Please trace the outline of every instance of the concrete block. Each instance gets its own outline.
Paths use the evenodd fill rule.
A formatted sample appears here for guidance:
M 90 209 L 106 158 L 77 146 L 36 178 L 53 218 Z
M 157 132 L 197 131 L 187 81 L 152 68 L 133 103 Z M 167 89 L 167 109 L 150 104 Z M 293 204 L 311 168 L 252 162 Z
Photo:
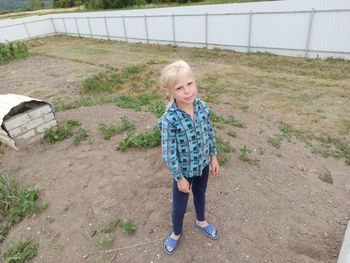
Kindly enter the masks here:
M 46 131 L 44 130 L 46 130 L 53 127 L 57 126 L 57 122 L 55 118 L 54 120 L 48 121 L 50 122 L 45 122 L 45 123 L 37 127 L 36 130 L 38 133 L 42 133 Z
M 14 129 L 8 131 L 10 136 L 13 137 L 14 137 L 18 136 L 22 134 L 22 131 L 20 127 L 18 127 Z
M 20 126 L 25 123 L 29 122 L 30 120 L 30 118 L 28 114 L 24 112 L 16 115 L 7 120 L 3 123 L 6 130 L 11 130 Z
M 350 222 L 349 220 L 347 227 L 344 237 L 344 238 L 339 255 L 337 263 L 349 263 L 350 261 Z
M 17 143 L 17 140 L 25 140 L 30 138 L 34 136 L 35 134 L 35 130 L 33 129 L 31 130 L 30 130 L 22 134 L 21 135 L 14 138 Z
M 50 112 L 51 112 L 51 108 L 50 105 L 46 105 L 36 108 L 30 110 L 26 112 L 32 120 L 42 116 Z
M 44 119 L 42 117 L 32 120 L 29 122 L 22 125 L 21 126 L 22 131 L 25 132 L 28 130 L 30 130 L 36 127 L 41 125 L 41 124 L 45 123 Z
M 51 112 L 46 114 L 45 113 L 44 117 L 43 117 L 45 122 L 51 121 L 51 120 L 55 119 L 55 117 L 53 113 L 54 112 Z

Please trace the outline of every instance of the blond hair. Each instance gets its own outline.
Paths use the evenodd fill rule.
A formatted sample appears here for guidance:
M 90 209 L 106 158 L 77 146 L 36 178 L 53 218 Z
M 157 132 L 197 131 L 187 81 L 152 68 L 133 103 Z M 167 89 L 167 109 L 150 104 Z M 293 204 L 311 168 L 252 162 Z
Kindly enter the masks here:
M 169 108 L 174 101 L 174 99 L 171 95 L 169 91 L 170 91 L 170 89 L 174 88 L 179 81 L 183 73 L 188 73 L 192 74 L 192 70 L 190 66 L 184 61 L 182 60 L 178 60 L 168 65 L 162 70 L 160 78 L 160 85 L 161 89 L 165 91 L 166 95 L 170 97 L 166 109 L 170 109 Z

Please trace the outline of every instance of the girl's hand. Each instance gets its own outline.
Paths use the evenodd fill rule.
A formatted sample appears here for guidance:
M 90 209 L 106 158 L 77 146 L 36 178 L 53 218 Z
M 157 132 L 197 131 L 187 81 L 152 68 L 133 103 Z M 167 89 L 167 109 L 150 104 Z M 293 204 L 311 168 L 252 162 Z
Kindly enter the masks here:
M 188 181 L 184 178 L 182 180 L 181 178 L 178 182 L 177 180 L 177 186 L 180 192 L 189 193 L 190 191 L 190 186 Z
M 218 160 L 216 156 L 213 156 L 211 160 L 211 174 L 214 176 L 218 176 L 219 169 L 219 165 Z

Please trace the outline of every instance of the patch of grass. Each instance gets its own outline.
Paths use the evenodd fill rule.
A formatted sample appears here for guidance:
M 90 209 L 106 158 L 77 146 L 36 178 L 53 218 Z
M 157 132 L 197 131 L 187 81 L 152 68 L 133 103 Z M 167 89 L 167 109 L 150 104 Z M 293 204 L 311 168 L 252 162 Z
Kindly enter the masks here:
M 225 122 L 223 123 L 228 124 L 232 126 L 241 128 L 245 128 L 247 127 L 242 121 L 235 119 L 236 118 L 232 115 L 231 115 L 226 119 L 223 121 Z
M 39 193 L 39 189 L 29 188 L 20 188 L 16 180 L 6 175 L 0 174 L 0 243 L 4 240 L 8 232 L 10 226 L 21 221 L 27 214 L 31 214 L 40 212 L 47 208 L 47 204 L 38 204 Z
M 224 122 L 225 118 L 224 120 L 224 117 L 221 116 L 212 111 L 210 113 L 210 120 L 213 122 L 219 123 Z
M 100 93 L 106 92 L 110 93 L 115 92 L 121 89 L 125 81 L 116 71 L 112 69 L 107 69 L 109 70 L 104 71 L 84 80 L 82 86 L 81 90 L 83 94 Z
M 16 244 L 11 243 L 7 248 L 4 253 L 3 256 L 6 262 L 11 263 L 20 263 L 29 261 L 31 259 L 36 256 L 38 252 L 39 244 L 33 244 L 31 240 L 27 239 Z
M 325 133 L 318 134 L 312 134 L 308 132 L 301 131 L 294 128 L 290 125 L 285 123 L 281 123 L 279 127 L 281 133 L 274 138 L 269 138 L 268 142 L 276 148 L 279 149 L 282 143 L 285 139 L 289 141 L 294 137 L 305 144 L 306 146 L 310 148 L 312 153 L 319 154 L 325 158 L 331 157 L 338 158 L 344 158 L 347 165 L 350 165 L 350 146 L 338 138 L 335 138 Z
M 28 45 L 24 42 L 9 42 L 7 43 L 0 43 L 0 64 L 4 64 L 16 59 L 23 58 L 28 56 Z
M 145 70 L 145 66 L 143 65 L 130 65 L 123 68 L 122 73 L 125 78 L 129 78 L 135 75 L 137 75 Z
M 124 96 L 119 96 L 116 100 L 116 105 L 122 108 L 135 109 L 133 110 L 140 111 L 141 107 L 142 106 L 140 101 L 135 97 L 131 95 L 122 95 Z
M 102 135 L 103 139 L 108 140 L 110 140 L 114 135 L 119 134 L 125 131 L 127 131 L 131 132 L 135 130 L 135 127 L 133 123 L 131 123 L 129 119 L 125 116 L 121 117 L 121 125 L 118 127 L 112 124 L 109 126 L 105 125 L 107 124 L 100 123 L 99 125 L 99 129 Z
M 210 118 L 212 122 L 216 123 L 227 124 L 236 127 L 243 128 L 247 128 L 246 124 L 241 121 L 236 119 L 233 115 L 231 115 L 227 118 L 225 119 L 224 117 L 217 114 L 211 111 L 210 114 Z
M 280 149 L 282 142 L 283 139 L 281 137 L 278 137 L 274 138 L 270 138 L 268 139 L 268 143 L 270 144 L 277 149 Z
M 121 219 L 117 218 L 113 218 L 107 225 L 100 228 L 96 228 L 92 230 L 89 234 L 89 235 L 91 238 L 97 234 L 100 233 L 110 233 L 116 230 L 117 227 L 122 227 L 123 225 L 123 221 Z
M 147 111 L 152 113 L 158 117 L 161 117 L 164 113 L 166 108 L 166 104 L 162 101 L 157 100 L 159 101 L 154 101 L 149 104 L 147 110 Z
M 125 232 L 129 234 L 133 234 L 136 230 L 136 225 L 133 220 L 125 220 L 123 223 L 122 227 Z
M 139 89 L 140 88 L 150 87 L 154 82 L 153 78 L 154 76 L 153 71 L 146 71 L 146 65 L 130 65 L 125 67 L 119 72 L 112 68 L 110 68 L 102 72 L 96 74 L 84 80 L 80 91 L 84 94 L 90 94 L 113 93 L 117 92 L 122 89 L 131 88 Z
M 134 234 L 136 230 L 136 225 L 133 220 L 129 220 L 127 219 L 123 220 L 117 217 L 114 217 L 114 218 L 104 226 L 96 228 L 95 228 L 87 235 L 83 234 L 86 239 L 97 249 L 99 250 L 103 250 L 110 246 L 112 243 L 115 237 L 110 237 L 112 232 L 113 232 L 118 228 L 119 228 L 123 229 L 126 233 L 130 234 Z
M 341 61 L 345 61 L 345 59 L 343 58 L 336 57 L 330 56 L 332 57 L 327 57 L 326 60 L 327 62 L 331 62 L 335 63 Z
M 120 150 L 123 151 L 130 147 L 145 148 L 145 149 L 154 147 L 160 145 L 161 141 L 161 134 L 157 126 L 155 127 L 154 127 L 152 132 L 148 132 L 137 134 L 133 132 L 128 132 L 127 134 L 122 141 L 120 141 L 116 147 L 116 150 Z
M 80 108 L 83 107 L 93 106 L 106 104 L 109 103 L 115 103 L 117 99 L 120 96 L 110 95 L 109 96 L 91 97 L 84 97 L 76 101 L 70 103 L 62 104 L 56 106 L 56 110 L 57 112 Z
M 218 84 L 218 77 L 213 75 L 208 75 L 210 76 L 206 76 L 204 79 L 200 80 L 199 87 L 199 89 L 203 90 L 205 94 L 205 101 L 210 102 L 217 102 L 217 99 L 224 91 L 223 87 Z
M 58 141 L 62 141 L 73 136 L 73 127 L 81 126 L 79 125 L 81 124 L 77 121 L 72 119 L 69 119 L 64 122 L 56 127 L 52 128 L 46 130 L 44 134 L 44 140 L 52 144 L 58 142 Z
M 84 129 L 80 127 L 79 127 L 76 132 L 72 139 L 72 144 L 77 145 L 81 143 L 79 142 L 85 141 L 87 140 L 89 136 L 88 135 L 85 129 Z
M 240 155 L 239 159 L 253 165 L 258 165 L 260 161 L 261 160 L 251 158 L 249 155 L 253 152 L 253 150 L 249 148 L 245 145 L 240 148 Z
M 228 135 L 231 137 L 236 138 L 237 137 L 237 133 L 233 130 L 231 130 L 227 132 L 227 136 Z
M 230 154 L 231 152 L 235 152 L 235 149 L 231 146 L 229 141 L 224 140 L 219 137 L 218 136 L 216 143 L 218 153 L 218 157 L 221 165 L 226 165 L 230 160 Z

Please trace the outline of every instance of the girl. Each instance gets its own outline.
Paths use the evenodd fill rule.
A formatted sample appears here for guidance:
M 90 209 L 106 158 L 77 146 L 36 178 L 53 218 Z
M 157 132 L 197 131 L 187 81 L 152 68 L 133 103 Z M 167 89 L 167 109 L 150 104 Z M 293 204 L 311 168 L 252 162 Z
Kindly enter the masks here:
M 173 231 L 167 238 L 164 244 L 164 250 L 167 254 L 172 255 L 176 249 L 181 235 L 184 216 L 186 210 L 190 189 L 192 190 L 196 215 L 195 227 L 207 235 L 210 239 L 215 240 L 219 238 L 220 234 L 213 225 L 209 224 L 205 219 L 205 196 L 210 165 L 212 175 L 217 176 L 219 169 L 219 165 L 217 157 L 216 143 L 215 136 L 210 121 L 209 110 L 205 103 L 197 98 L 197 90 L 195 80 L 190 67 L 185 61 L 176 61 L 163 69 L 160 79 L 161 88 L 165 90 L 168 103 L 167 110 L 160 119 L 158 124 L 162 134 L 162 154 L 165 162 L 173 177 L 173 193 L 172 216 Z

